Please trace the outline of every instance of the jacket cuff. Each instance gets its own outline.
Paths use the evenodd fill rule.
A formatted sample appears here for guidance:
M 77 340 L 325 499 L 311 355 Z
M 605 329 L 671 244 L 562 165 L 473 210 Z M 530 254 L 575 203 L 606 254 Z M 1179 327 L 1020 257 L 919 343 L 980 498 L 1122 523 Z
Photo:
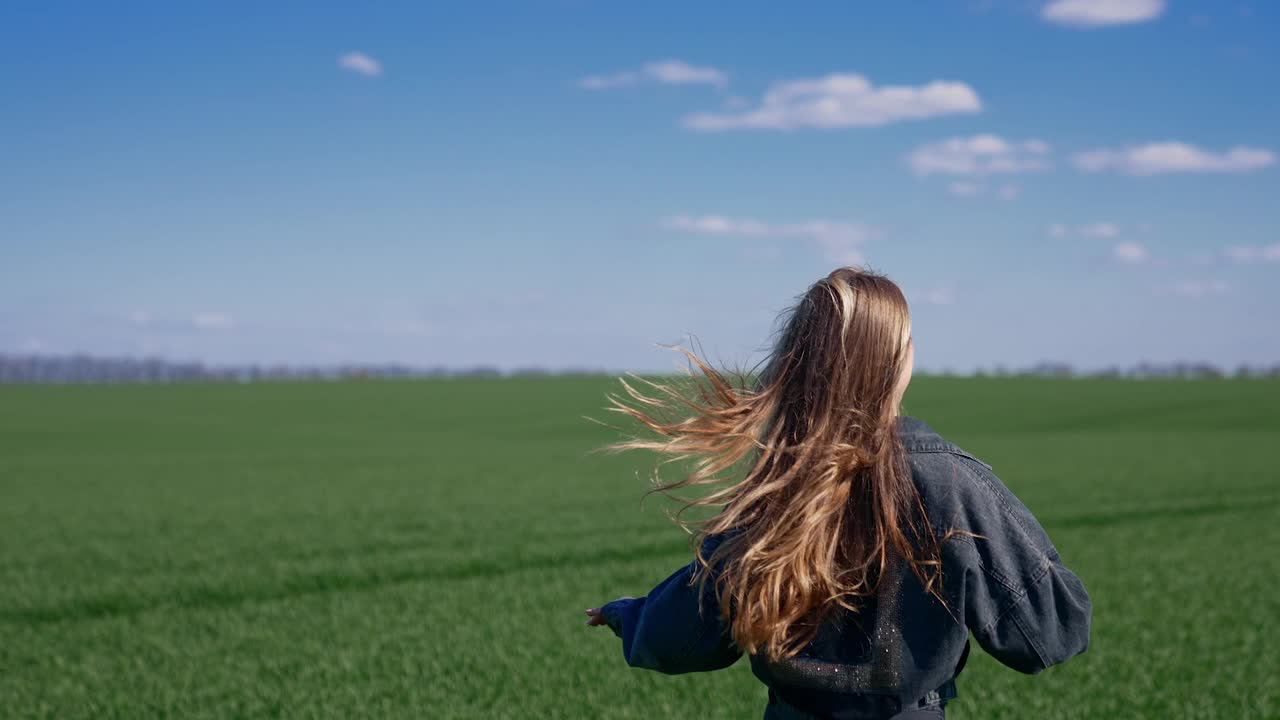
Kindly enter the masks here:
M 619 637 L 623 637 L 623 629 L 638 612 L 638 605 L 643 602 L 644 598 L 622 598 L 605 604 L 601 608 L 601 614 L 605 620 L 607 626 Z

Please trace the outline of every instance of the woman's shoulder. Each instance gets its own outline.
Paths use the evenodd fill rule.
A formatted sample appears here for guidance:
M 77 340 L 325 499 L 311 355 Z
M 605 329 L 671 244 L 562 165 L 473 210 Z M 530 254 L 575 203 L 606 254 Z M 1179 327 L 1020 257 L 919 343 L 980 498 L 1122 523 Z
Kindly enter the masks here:
M 921 419 L 910 416 L 900 416 L 898 428 L 903 445 L 909 456 L 947 455 L 965 459 L 991 471 L 992 466 L 969 451 L 946 439 Z M 943 457 L 943 461 L 952 462 Z
M 901 416 L 899 425 L 900 435 L 907 454 L 913 478 L 927 507 L 961 504 L 988 501 L 1003 504 L 1007 502 L 1008 489 L 995 473 L 991 465 L 970 451 L 944 438 L 923 421 L 915 417 Z
M 1049 547 L 1047 538 L 1029 509 L 997 475 L 991 465 L 959 446 L 944 439 L 919 419 L 909 418 L 902 425 L 903 444 L 906 448 L 914 482 L 920 491 L 926 512 L 932 518 L 965 518 L 965 524 L 978 528 L 991 527 L 1013 522 L 1030 536 L 1041 539 L 1041 544 Z

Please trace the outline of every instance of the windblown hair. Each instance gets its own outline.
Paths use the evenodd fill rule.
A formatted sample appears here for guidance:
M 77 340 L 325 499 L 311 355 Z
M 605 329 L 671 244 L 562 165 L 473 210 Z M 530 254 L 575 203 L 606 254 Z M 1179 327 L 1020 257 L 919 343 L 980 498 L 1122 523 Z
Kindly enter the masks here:
M 625 391 L 641 407 L 632 407 L 610 393 L 611 410 L 629 415 L 662 437 L 655 439 L 632 439 L 607 445 L 604 450 L 648 449 L 670 457 L 665 462 L 694 460 L 686 477 L 666 484 L 655 476 L 653 489 L 683 504 L 674 519 L 694 536 L 699 593 L 714 573 L 721 615 L 729 620 L 735 643 L 746 652 L 775 660 L 796 654 L 814 638 L 822 622 L 837 605 L 857 613 L 893 562 L 905 561 L 929 593 L 942 601 L 940 549 L 921 504 L 897 430 L 896 384 L 907 358 L 908 305 L 900 289 L 885 276 L 866 270 L 842 266 L 812 285 L 780 318 L 785 320 L 764 370 L 753 384 L 740 370 L 734 382 L 686 349 L 677 347 L 702 371 L 689 398 L 677 383 L 651 381 L 629 374 L 666 397 L 646 395 L 621 378 Z M 745 477 L 700 497 L 686 498 L 672 493 L 681 488 L 725 483 L 719 475 L 736 466 L 746 468 Z M 683 514 L 693 508 L 719 509 L 707 519 L 685 520 Z M 708 557 L 702 553 L 702 539 L 723 536 Z M 676 420 L 658 416 L 675 409 L 686 411 Z

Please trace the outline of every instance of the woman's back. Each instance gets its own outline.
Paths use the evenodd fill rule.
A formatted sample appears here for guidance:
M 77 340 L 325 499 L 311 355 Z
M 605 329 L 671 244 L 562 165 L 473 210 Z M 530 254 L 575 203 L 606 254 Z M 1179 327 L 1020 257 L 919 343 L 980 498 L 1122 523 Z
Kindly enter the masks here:
M 881 581 L 877 594 L 858 612 L 838 611 L 826 621 L 811 645 L 797 655 L 775 663 L 760 655 L 750 657 L 754 674 L 770 687 L 774 707 L 765 717 L 796 717 L 793 709 L 809 715 L 844 719 L 888 717 L 906 708 L 942 704 L 958 695 L 955 680 L 968 658 L 970 631 L 987 652 L 1008 666 L 1025 673 L 1035 673 L 1088 649 L 1092 603 L 1079 578 L 1065 567 L 1035 518 L 982 461 L 946 440 L 917 418 L 902 417 L 899 423 L 915 481 L 939 539 L 950 529 L 981 535 L 956 534 L 943 545 L 944 608 L 902 563 L 896 563 Z
M 746 474 L 702 498 L 677 497 L 688 506 L 715 507 L 714 516 L 698 523 L 703 540 L 694 559 L 641 598 L 625 598 L 588 612 L 591 624 L 608 624 L 622 639 L 627 663 L 670 674 L 725 668 L 747 653 L 754 673 L 769 687 L 768 717 L 882 718 L 923 706 L 937 709 L 956 694 L 955 679 L 967 659 L 970 632 L 995 658 L 1021 672 L 1034 673 L 1087 649 L 1092 605 L 1079 579 L 1065 567 L 1038 521 L 983 462 L 938 435 L 927 424 L 899 413 L 915 359 L 909 312 L 900 289 L 881 274 L 841 267 L 809 288 L 793 310 L 760 379 L 737 387 L 692 354 L 707 380 L 691 400 L 673 386 L 646 381 L 667 397 L 649 397 L 622 383 L 639 408 L 614 400 L 617 409 L 638 420 L 662 439 L 617 442 L 612 449 L 649 449 L 694 462 L 685 478 L 655 487 L 659 491 L 725 483 L 720 474 L 748 460 Z M 662 417 L 671 408 L 694 411 L 692 417 Z

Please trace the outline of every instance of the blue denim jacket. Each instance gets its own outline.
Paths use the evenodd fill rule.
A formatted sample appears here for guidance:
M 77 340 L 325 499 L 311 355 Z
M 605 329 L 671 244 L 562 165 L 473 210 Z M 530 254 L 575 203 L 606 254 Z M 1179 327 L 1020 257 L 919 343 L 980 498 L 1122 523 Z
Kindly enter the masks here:
M 925 590 L 914 574 L 900 564 L 882 579 L 879 595 L 855 615 L 841 610 L 823 625 L 814 641 L 797 656 L 775 663 L 758 654 L 750 658 L 753 673 L 768 687 L 769 701 L 764 718 L 885 718 L 910 708 L 942 704 L 956 696 L 955 680 L 968 658 L 970 632 L 984 650 L 1014 670 L 1032 675 L 1088 649 L 1093 605 L 1079 577 L 1065 566 L 1048 536 L 1030 511 L 981 460 L 941 437 L 921 420 L 903 416 L 898 422 L 912 472 L 929 518 L 939 539 L 951 528 L 976 533 L 983 537 L 954 536 L 943 545 L 943 590 L 950 612 Z M 732 641 L 709 581 L 701 599 L 691 582 L 693 561 L 658 584 L 645 597 L 616 600 L 601 607 L 604 620 L 621 639 L 627 664 L 670 674 L 715 670 L 734 664 L 743 654 Z M 709 552 L 719 538 L 709 538 L 703 548 Z

